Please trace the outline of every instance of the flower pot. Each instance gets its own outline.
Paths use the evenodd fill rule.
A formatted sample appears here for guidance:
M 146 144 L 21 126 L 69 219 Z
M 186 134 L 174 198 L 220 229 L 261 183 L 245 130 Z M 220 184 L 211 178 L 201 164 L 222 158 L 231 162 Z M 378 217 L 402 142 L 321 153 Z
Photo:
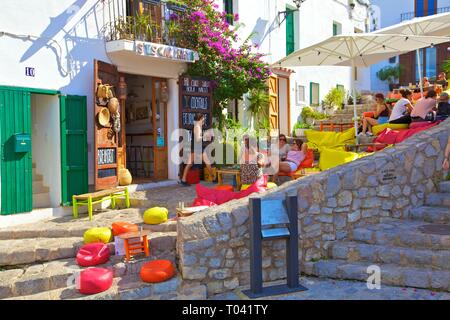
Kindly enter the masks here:
M 132 176 L 128 169 L 120 169 L 119 172 L 119 185 L 122 186 L 127 186 L 131 184 L 132 182 Z
M 295 135 L 298 137 L 304 136 L 305 129 L 295 129 Z

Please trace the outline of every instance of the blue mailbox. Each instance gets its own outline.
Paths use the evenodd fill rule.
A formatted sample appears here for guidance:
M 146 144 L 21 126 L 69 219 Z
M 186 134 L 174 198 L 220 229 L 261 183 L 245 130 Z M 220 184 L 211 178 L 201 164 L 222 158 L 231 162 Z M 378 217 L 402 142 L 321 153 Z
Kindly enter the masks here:
M 30 134 L 15 134 L 14 137 L 14 151 L 17 153 L 24 153 L 31 152 L 31 138 Z

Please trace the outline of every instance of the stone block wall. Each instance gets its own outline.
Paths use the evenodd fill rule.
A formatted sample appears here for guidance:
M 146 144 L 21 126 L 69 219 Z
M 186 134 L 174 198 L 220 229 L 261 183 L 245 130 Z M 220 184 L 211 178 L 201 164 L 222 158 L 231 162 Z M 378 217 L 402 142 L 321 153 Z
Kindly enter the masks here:
M 337 167 L 316 175 L 287 183 L 278 188 L 259 195 L 264 199 L 275 198 L 282 199 L 288 194 L 298 194 L 299 256 L 302 263 L 327 257 L 329 244 L 334 241 L 349 238 L 354 228 L 379 222 L 380 217 L 408 218 L 411 209 L 422 205 L 427 194 L 435 192 L 438 183 L 443 177 L 442 166 L 444 150 L 450 133 L 450 119 L 445 122 L 427 131 L 415 135 L 400 144 L 343 166 Z M 206 284 L 209 294 L 224 292 L 243 285 L 248 285 L 250 280 L 249 219 L 248 199 L 240 199 L 209 209 L 197 215 L 178 221 L 177 249 L 180 267 L 184 280 Z M 285 278 L 285 240 L 264 241 L 263 250 L 263 276 L 265 282 Z

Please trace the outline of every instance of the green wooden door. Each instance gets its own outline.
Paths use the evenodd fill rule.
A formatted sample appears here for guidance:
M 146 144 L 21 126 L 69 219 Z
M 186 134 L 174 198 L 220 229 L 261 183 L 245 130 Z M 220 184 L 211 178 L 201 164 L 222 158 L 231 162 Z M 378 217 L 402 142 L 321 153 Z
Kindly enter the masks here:
M 30 92 L 24 89 L 0 86 L 0 132 L 1 154 L 1 209 L 0 213 L 3 215 L 32 211 L 33 206 L 32 201 L 32 152 L 15 152 L 15 143 L 14 138 L 16 134 L 29 134 L 31 138 L 31 103 Z
M 287 11 L 286 16 L 286 55 L 288 55 L 295 51 L 295 35 L 294 16 L 294 12 L 288 8 L 285 10 Z
M 71 205 L 72 195 L 81 194 L 88 192 L 88 168 L 87 145 L 87 121 L 86 100 L 86 96 L 60 96 L 61 157 L 62 194 L 62 201 L 63 205 Z

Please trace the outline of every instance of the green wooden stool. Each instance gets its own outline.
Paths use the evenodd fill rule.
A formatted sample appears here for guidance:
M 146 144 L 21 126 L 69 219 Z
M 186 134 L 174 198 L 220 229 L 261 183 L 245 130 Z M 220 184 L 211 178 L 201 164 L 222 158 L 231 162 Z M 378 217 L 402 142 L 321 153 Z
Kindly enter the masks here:
M 117 187 L 111 189 L 103 190 L 91 193 L 88 193 L 80 195 L 75 195 L 72 197 L 73 205 L 73 214 L 74 218 L 78 218 L 78 206 L 87 206 L 88 208 L 89 219 L 92 220 L 93 206 L 95 204 L 101 203 L 104 201 L 111 200 L 111 208 L 114 209 L 116 208 L 116 199 L 123 198 L 125 199 L 126 208 L 130 208 L 129 192 L 127 187 Z

